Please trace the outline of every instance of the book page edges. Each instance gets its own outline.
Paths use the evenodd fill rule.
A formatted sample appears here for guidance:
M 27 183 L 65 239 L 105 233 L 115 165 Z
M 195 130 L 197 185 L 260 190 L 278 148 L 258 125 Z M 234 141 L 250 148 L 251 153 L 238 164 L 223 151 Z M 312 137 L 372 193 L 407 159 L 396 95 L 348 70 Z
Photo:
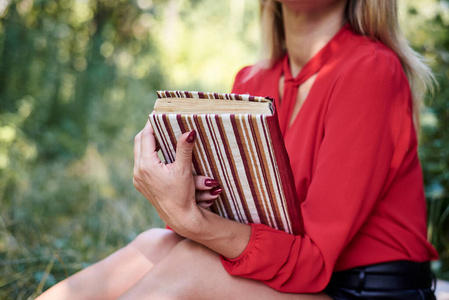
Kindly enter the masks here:
M 220 114 L 231 113 L 238 114 L 242 113 L 258 115 L 258 114 L 267 115 L 272 115 L 273 113 L 272 102 L 255 102 L 236 100 L 221 101 L 220 99 L 207 99 L 185 98 L 163 98 L 161 99 L 157 99 L 154 106 L 154 113 L 164 114 L 168 114 L 172 113 L 177 114 Z

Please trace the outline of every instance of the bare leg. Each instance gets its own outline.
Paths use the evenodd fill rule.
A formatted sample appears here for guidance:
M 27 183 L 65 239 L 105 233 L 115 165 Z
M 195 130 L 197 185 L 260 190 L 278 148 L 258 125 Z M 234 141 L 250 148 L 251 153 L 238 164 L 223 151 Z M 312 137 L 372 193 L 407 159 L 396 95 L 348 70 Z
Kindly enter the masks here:
M 59 283 L 37 298 L 38 300 L 53 299 L 115 299 L 135 284 L 172 250 L 177 243 L 184 239 L 170 230 L 160 229 L 151 229 L 142 233 L 138 237 L 125 247 L 112 254 L 103 260 L 81 271 Z
M 233 276 L 229 275 L 222 266 L 217 254 L 205 247 L 189 240 L 184 240 L 176 245 L 170 253 L 136 284 L 121 297 L 122 300 L 133 299 L 234 299 L 274 299 L 278 300 L 287 299 L 331 299 L 326 294 L 290 294 L 278 292 L 257 281 Z

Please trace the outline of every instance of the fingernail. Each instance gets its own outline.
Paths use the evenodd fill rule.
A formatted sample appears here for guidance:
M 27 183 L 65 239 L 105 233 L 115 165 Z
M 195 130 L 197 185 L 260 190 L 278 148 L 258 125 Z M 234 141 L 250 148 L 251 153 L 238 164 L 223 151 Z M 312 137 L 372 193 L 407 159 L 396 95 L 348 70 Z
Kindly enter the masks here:
M 186 140 L 189 143 L 193 143 L 195 141 L 196 137 L 196 131 L 194 130 L 193 129 L 187 137 Z
M 216 187 L 210 190 L 210 194 L 214 196 L 218 195 L 223 191 L 222 188 L 218 187 Z
M 215 187 L 220 184 L 219 183 L 217 180 L 211 179 L 205 179 L 204 184 L 206 185 L 204 186 L 211 187 Z

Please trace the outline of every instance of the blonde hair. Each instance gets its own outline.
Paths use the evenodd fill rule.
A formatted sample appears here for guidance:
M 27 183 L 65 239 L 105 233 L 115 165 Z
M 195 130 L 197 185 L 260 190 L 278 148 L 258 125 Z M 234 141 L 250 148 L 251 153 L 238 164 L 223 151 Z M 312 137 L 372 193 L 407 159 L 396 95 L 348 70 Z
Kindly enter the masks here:
M 348 0 L 345 15 L 347 21 L 356 33 L 381 42 L 395 52 L 400 60 L 404 71 L 408 79 L 412 94 L 413 104 L 414 121 L 417 127 L 419 127 L 419 113 L 422 106 L 425 94 L 428 89 L 433 90 L 433 84 L 435 81 L 430 69 L 423 61 L 421 56 L 411 48 L 402 33 L 399 25 L 397 4 L 397 0 Z M 282 16 L 282 8 L 279 2 L 272 0 L 261 0 L 261 22 L 263 35 L 262 42 L 263 56 L 268 59 L 266 66 L 270 67 L 284 55 L 285 51 L 285 40 Z

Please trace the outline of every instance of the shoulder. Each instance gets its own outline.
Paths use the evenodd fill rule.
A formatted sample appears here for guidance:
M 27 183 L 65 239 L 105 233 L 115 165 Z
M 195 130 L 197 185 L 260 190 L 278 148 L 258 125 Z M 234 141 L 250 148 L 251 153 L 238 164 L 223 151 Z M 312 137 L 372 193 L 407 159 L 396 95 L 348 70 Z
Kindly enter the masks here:
M 345 55 L 341 55 L 341 61 L 335 64 L 331 80 L 333 80 L 329 102 L 329 108 L 345 107 L 345 109 L 349 109 L 354 108 L 354 113 L 358 113 L 364 110 L 372 113 L 376 112 L 388 115 L 399 113 L 407 112 L 411 104 L 411 95 L 409 83 L 404 71 L 401 63 L 396 53 L 381 43 L 369 39 L 362 36 L 354 36 L 356 43 L 351 43 L 352 49 L 347 49 Z
M 237 86 L 244 85 L 248 81 L 255 71 L 255 66 L 253 65 L 249 65 L 251 66 L 246 66 L 239 70 L 235 77 L 233 91 L 236 87 Z
M 369 91 L 375 88 L 380 93 L 400 92 L 407 96 L 410 88 L 407 78 L 398 55 L 392 50 L 380 42 L 371 40 L 369 38 L 356 34 L 352 34 L 342 50 L 335 59 L 333 63 L 330 79 L 334 81 L 334 89 L 342 86 L 346 89 L 345 92 L 350 93 L 359 91 L 362 95 L 364 91 Z
M 244 67 L 237 73 L 232 90 L 233 93 L 257 95 L 275 97 L 278 95 L 274 94 L 278 89 L 278 85 L 281 74 L 280 64 L 279 63 L 270 68 L 264 68 L 259 64 Z
M 367 78 L 371 80 L 380 78 L 374 78 L 374 76 L 389 77 L 406 78 L 400 59 L 395 52 L 380 42 L 371 40 L 367 37 L 353 33 L 350 37 L 350 41 L 347 48 L 341 53 L 340 58 L 341 60 L 338 75 L 343 76 L 349 73 L 366 74 L 361 79 Z
M 234 83 L 234 88 L 245 87 L 251 87 L 255 85 L 259 85 L 261 81 L 267 80 L 269 77 L 273 77 L 273 72 L 275 68 L 274 67 L 270 68 L 265 68 L 258 64 L 247 66 L 241 69 L 236 75 Z

